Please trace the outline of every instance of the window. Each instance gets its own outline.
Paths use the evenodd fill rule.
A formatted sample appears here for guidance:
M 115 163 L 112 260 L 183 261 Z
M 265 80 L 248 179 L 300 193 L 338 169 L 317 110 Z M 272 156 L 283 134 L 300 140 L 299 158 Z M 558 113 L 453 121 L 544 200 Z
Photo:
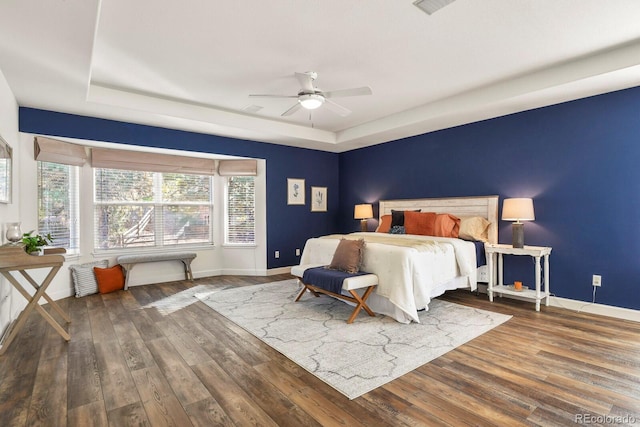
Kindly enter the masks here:
M 255 244 L 255 180 L 253 176 L 229 176 L 226 184 L 225 241 L 226 244 Z
M 38 181 L 38 233 L 43 234 L 50 233 L 53 238 L 53 244 L 58 247 L 65 247 L 69 253 L 77 253 L 79 248 L 79 199 L 78 195 L 79 185 L 79 167 L 55 163 L 37 161 Z
M 190 244 L 212 244 L 211 216 L 212 208 L 212 178 L 207 175 L 198 175 L 95 168 L 94 173 L 94 222 L 95 226 L 94 247 L 99 250 L 118 249 L 137 247 L 161 247 Z

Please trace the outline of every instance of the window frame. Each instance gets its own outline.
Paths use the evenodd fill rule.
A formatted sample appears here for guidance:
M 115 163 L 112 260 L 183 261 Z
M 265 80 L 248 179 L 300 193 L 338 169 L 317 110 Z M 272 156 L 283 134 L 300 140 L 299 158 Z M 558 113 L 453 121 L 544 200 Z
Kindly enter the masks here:
M 36 191 L 37 195 L 36 208 L 36 221 L 38 225 L 38 233 L 49 233 L 52 231 L 42 229 L 41 224 L 42 189 L 41 184 L 42 163 L 53 164 L 63 167 L 68 168 L 68 177 L 69 183 L 66 195 L 68 203 L 69 212 L 69 242 L 75 242 L 75 246 L 60 246 L 66 248 L 66 255 L 80 255 L 82 244 L 80 232 L 81 230 L 81 191 L 80 184 L 81 168 L 78 166 L 46 161 L 36 160 Z M 54 235 L 53 246 L 59 246 L 55 238 L 55 233 L 51 233 Z
M 257 184 L 257 180 L 255 176 L 225 176 L 224 179 L 224 203 L 223 244 L 229 247 L 258 247 L 257 224 L 257 192 L 256 188 Z M 230 242 L 229 239 L 229 181 L 234 178 L 245 178 L 253 180 L 253 242 Z
M 93 231 L 91 239 L 91 247 L 94 254 L 139 252 L 178 251 L 184 248 L 210 248 L 215 246 L 214 236 L 215 222 L 211 220 L 214 216 L 215 202 L 214 179 L 212 175 L 195 174 L 191 173 L 173 172 L 136 171 L 132 170 L 114 169 L 123 172 L 147 172 L 153 175 L 153 200 L 149 201 L 140 200 L 126 201 L 98 201 L 96 178 L 98 170 L 112 168 L 97 168 L 91 167 L 92 185 L 91 212 L 93 227 Z M 97 246 L 97 220 L 96 215 L 99 206 L 153 206 L 153 224 L 154 236 L 152 245 L 147 245 L 124 247 L 101 248 Z M 209 226 L 207 237 L 207 242 L 193 242 L 170 244 L 165 244 L 165 225 L 164 220 L 165 208 L 176 206 L 208 206 L 209 214 L 206 221 Z M 204 177 L 209 180 L 209 201 L 164 201 L 162 187 L 164 180 L 164 174 L 173 174 L 196 175 L 200 177 Z

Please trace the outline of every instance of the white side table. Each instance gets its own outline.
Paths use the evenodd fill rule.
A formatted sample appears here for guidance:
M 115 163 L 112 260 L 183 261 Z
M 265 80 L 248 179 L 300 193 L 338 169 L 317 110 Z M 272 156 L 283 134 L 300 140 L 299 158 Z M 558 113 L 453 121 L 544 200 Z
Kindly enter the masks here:
M 523 248 L 515 248 L 511 245 L 497 244 L 485 244 L 485 251 L 489 268 L 488 293 L 490 301 L 493 302 L 494 292 L 500 295 L 515 296 L 535 300 L 536 304 L 536 311 L 540 311 L 540 301 L 546 298 L 546 305 L 549 305 L 550 290 L 549 289 L 549 256 L 552 250 L 552 247 L 526 246 Z M 531 289 L 515 290 L 513 286 L 505 286 L 503 280 L 503 255 L 521 255 L 530 256 L 535 259 L 535 290 Z M 541 258 L 544 257 L 544 292 L 541 288 L 542 283 L 541 276 Z M 496 282 L 496 270 L 497 272 L 497 285 Z

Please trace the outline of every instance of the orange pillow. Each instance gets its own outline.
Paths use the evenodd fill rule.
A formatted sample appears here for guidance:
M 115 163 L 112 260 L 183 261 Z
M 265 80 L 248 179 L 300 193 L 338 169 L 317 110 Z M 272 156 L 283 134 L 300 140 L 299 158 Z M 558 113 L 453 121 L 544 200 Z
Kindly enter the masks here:
M 423 235 L 434 235 L 436 214 L 432 212 L 426 212 L 422 213 L 420 212 L 404 211 L 404 225 L 406 234 Z
M 381 218 L 380 224 L 376 230 L 376 232 L 383 233 L 389 233 L 391 226 L 391 221 L 392 219 L 391 215 L 383 215 Z
M 94 267 L 94 272 L 100 293 L 104 294 L 124 289 L 125 278 L 121 266 L 118 264 L 109 268 L 104 268 Z
M 434 232 L 433 236 L 444 237 L 458 238 L 459 234 L 460 226 L 460 218 L 450 214 L 437 214 L 435 219 Z

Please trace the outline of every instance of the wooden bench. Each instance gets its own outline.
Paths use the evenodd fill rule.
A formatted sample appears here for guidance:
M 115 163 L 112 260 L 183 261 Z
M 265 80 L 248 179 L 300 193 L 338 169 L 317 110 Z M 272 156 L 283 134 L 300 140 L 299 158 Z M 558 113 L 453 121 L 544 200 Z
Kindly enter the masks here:
M 173 261 L 180 261 L 184 264 L 185 279 L 193 281 L 193 276 L 191 268 L 191 261 L 196 258 L 197 254 L 189 252 L 169 252 L 167 253 L 131 255 L 123 255 L 117 257 L 117 263 L 121 265 L 125 272 L 125 283 L 124 290 L 128 289 L 128 285 L 131 271 L 136 264 L 150 262 Z
M 349 277 L 343 280 L 342 285 L 342 289 L 348 292 L 351 295 L 340 294 L 329 291 L 309 283 L 303 282 L 304 273 L 307 269 L 322 266 L 317 264 L 307 264 L 292 267 L 291 274 L 297 277 L 299 282 L 303 287 L 297 296 L 294 302 L 298 302 L 306 291 L 311 292 L 314 296 L 319 297 L 319 294 L 324 294 L 339 299 L 351 302 L 357 304 L 347 322 L 349 324 L 353 322 L 361 310 L 365 310 L 370 316 L 375 317 L 374 313 L 365 302 L 378 284 L 378 277 L 374 274 L 367 274 Z M 362 297 L 355 291 L 359 289 L 365 289 Z

